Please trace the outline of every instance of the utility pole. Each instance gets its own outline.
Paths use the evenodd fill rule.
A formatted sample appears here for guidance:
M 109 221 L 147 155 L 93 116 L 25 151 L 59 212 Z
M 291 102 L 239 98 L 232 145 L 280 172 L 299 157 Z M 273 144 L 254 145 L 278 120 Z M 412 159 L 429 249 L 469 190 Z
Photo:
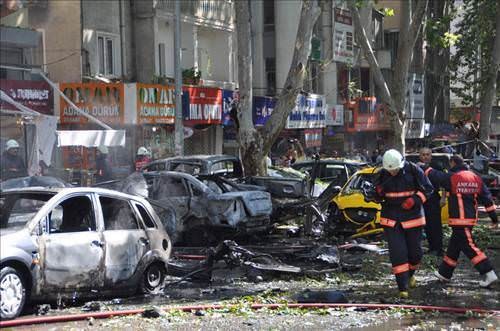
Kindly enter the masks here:
M 181 21 L 180 0 L 175 0 L 174 30 L 174 67 L 175 73 L 175 131 L 174 135 L 175 155 L 180 156 L 184 155 L 184 129 L 183 125 L 182 102 L 182 89 L 181 54 Z

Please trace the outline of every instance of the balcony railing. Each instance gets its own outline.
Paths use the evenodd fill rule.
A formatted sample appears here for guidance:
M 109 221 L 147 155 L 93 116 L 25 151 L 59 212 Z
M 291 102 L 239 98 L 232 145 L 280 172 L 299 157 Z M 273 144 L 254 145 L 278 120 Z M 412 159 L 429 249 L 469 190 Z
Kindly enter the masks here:
M 232 0 L 179 0 L 181 4 L 181 14 L 200 20 L 207 20 L 212 22 L 217 25 L 232 26 L 234 14 L 234 4 Z M 157 0 L 156 5 L 156 9 L 170 13 L 174 13 L 175 0 Z

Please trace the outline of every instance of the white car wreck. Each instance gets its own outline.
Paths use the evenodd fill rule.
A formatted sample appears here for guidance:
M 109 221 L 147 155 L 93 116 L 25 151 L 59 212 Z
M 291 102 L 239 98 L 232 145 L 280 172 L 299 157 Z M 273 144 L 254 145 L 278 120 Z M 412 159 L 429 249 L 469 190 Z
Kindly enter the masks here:
M 18 317 L 27 301 L 51 301 L 57 298 L 74 297 L 82 298 L 99 296 L 132 294 L 138 291 L 156 293 L 162 290 L 171 251 L 171 242 L 152 206 L 145 199 L 110 190 L 94 188 L 61 188 L 57 189 L 25 188 L 0 192 L 0 298 L 0 319 L 9 319 Z

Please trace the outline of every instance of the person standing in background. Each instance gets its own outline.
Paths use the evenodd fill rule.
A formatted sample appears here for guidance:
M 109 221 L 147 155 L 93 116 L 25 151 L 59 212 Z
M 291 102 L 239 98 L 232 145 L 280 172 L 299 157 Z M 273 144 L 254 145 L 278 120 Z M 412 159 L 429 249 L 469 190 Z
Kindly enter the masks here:
M 22 158 L 18 155 L 20 147 L 17 141 L 13 139 L 9 139 L 6 144 L 6 149 L 2 155 L 0 164 L 1 174 L 1 179 L 4 180 L 12 178 L 28 176 L 27 169 Z

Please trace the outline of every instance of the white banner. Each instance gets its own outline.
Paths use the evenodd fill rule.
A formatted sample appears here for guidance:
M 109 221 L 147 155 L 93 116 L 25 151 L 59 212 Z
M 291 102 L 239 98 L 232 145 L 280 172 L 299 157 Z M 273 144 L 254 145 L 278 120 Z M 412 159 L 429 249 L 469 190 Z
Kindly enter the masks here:
M 333 57 L 334 61 L 348 63 L 353 63 L 354 51 L 353 47 L 354 35 L 354 29 L 351 14 L 349 10 L 343 8 L 335 7 L 334 10 L 334 15 L 333 52 Z
M 321 95 L 309 94 L 307 96 L 299 93 L 296 100 L 296 105 L 288 117 L 286 125 L 286 129 L 296 129 L 319 128 L 325 127 L 326 113 L 325 97 Z
M 68 130 L 64 131 L 56 131 L 57 137 L 58 147 L 67 146 L 81 146 L 88 147 L 111 146 L 125 146 L 125 130 Z
M 326 114 L 326 125 L 329 126 L 343 126 L 344 124 L 344 105 L 335 105 L 331 107 L 327 106 L 328 110 Z

